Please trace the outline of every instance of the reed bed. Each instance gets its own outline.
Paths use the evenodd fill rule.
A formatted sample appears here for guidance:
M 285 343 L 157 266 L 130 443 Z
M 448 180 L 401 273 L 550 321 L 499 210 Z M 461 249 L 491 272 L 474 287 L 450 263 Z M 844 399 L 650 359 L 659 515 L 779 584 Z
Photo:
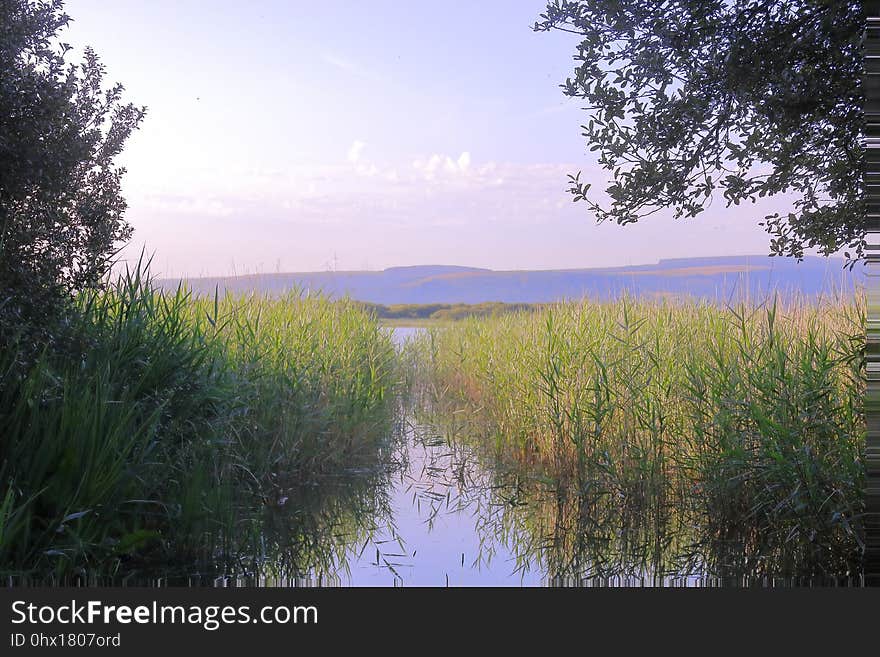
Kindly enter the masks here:
M 657 536 L 685 526 L 693 542 L 712 546 L 699 557 L 709 569 L 739 568 L 748 574 L 851 574 L 858 568 L 864 493 L 865 300 L 863 294 L 854 299 L 796 300 L 724 307 L 704 302 L 623 299 L 612 303 L 563 303 L 535 312 L 466 320 L 431 332 L 411 349 L 421 354 L 418 386 L 438 417 L 468 423 L 458 434 L 492 455 L 558 487 L 573 486 L 581 516 L 591 517 L 586 526 L 607 526 L 609 518 L 644 527 Z
M 32 358 L 33 345 L 8 344 L 0 355 L 0 571 L 7 574 L 70 575 L 129 573 L 150 564 L 221 569 L 244 552 L 260 553 L 261 525 L 268 511 L 296 504 L 293 490 L 314 484 L 323 476 L 340 476 L 348 469 L 373 465 L 382 459 L 393 413 L 394 347 L 387 333 L 362 309 L 349 302 L 295 293 L 274 300 L 260 296 L 195 298 L 184 289 L 161 292 L 139 271 L 126 273 L 109 291 L 79 297 L 63 331 L 65 338 Z

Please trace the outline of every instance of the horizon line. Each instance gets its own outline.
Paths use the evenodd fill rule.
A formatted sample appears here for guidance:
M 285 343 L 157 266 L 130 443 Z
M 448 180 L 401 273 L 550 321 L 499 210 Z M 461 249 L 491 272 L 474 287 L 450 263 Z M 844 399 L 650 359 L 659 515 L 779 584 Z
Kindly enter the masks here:
M 704 255 L 661 258 L 651 262 L 645 262 L 614 266 L 542 268 L 522 269 L 496 269 L 471 265 L 432 263 L 401 265 L 394 265 L 380 269 L 340 269 L 267 271 L 219 274 L 206 274 L 170 276 L 156 276 L 157 280 L 187 280 L 229 278 L 240 278 L 264 276 L 348 274 L 380 274 L 396 270 L 427 268 L 442 268 L 478 272 L 507 273 L 604 271 L 619 271 L 634 268 L 656 266 L 665 263 L 680 261 L 748 259 L 753 258 L 765 260 L 778 261 L 796 266 L 802 264 L 792 257 L 778 256 L 767 254 L 750 254 L 728 255 Z M 829 263 L 836 261 L 845 262 L 845 258 L 838 256 L 827 256 L 808 254 L 802 260 L 824 260 Z

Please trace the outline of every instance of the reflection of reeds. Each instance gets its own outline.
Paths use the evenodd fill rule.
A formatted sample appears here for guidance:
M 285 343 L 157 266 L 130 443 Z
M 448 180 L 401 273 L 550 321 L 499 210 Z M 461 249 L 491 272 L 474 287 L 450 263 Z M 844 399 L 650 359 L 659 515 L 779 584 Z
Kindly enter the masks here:
M 86 294 L 78 300 L 64 339 L 33 362 L 29 345 L 10 345 L 0 357 L 0 571 L 60 574 L 130 572 L 143 562 L 220 564 L 240 553 L 265 509 L 294 504 L 297 498 L 288 491 L 327 473 L 380 462 L 393 408 L 394 348 L 388 335 L 361 309 L 348 302 L 292 293 L 278 301 L 261 297 L 196 299 L 183 289 L 162 293 L 137 271 L 121 278 L 107 293 Z
M 851 300 L 774 303 L 721 307 L 701 302 L 670 302 L 623 299 L 614 303 L 564 303 L 533 313 L 464 321 L 432 332 L 421 348 L 430 355 L 421 386 L 432 394 L 435 411 L 471 419 L 470 438 L 503 458 L 575 491 L 559 512 L 548 516 L 569 526 L 571 513 L 595 524 L 598 517 L 642 528 L 662 542 L 671 524 L 693 528 L 690 539 L 711 548 L 700 556 L 710 570 L 736 569 L 748 573 L 841 574 L 853 571 L 861 549 L 860 517 L 863 497 L 865 307 L 863 295 Z

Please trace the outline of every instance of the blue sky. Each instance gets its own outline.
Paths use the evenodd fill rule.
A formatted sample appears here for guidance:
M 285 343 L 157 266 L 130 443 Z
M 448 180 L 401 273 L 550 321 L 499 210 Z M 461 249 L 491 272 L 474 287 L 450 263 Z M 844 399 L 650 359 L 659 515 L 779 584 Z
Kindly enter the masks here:
M 93 45 L 107 67 L 107 82 L 123 82 L 128 100 L 148 106 L 148 116 L 119 160 L 129 169 L 123 185 L 135 234 L 127 253 L 153 251 L 155 273 L 172 276 L 337 269 L 372 269 L 411 264 L 458 264 L 504 269 L 542 269 L 649 263 L 665 257 L 766 253 L 769 239 L 756 223 L 767 211 L 786 210 L 789 202 L 779 197 L 754 206 L 726 209 L 721 198 L 696 221 L 674 221 L 664 213 L 633 226 L 600 225 L 566 194 L 567 173 L 577 171 L 600 188 L 606 177 L 579 134 L 586 115 L 558 86 L 570 71 L 576 36 L 530 30 L 545 4 L 531 1 L 431 2 L 325 2 L 150 0 L 67 0 L 66 10 L 75 21 L 63 36 L 80 54 L 82 46 Z

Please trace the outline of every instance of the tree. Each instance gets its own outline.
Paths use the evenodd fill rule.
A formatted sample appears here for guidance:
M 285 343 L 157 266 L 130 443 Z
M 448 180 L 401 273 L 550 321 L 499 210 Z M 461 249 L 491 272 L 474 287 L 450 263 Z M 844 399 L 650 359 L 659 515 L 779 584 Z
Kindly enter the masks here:
M 761 223 L 770 235 L 771 254 L 802 258 L 807 247 L 827 255 L 846 247 L 850 263 L 864 255 L 867 222 L 863 197 L 863 59 L 860 48 L 866 15 L 859 0 L 591 0 L 584 2 L 552 1 L 533 28 L 537 31 L 561 30 L 579 35 L 574 73 L 562 86 L 566 95 L 586 100 L 591 117 L 582 131 L 604 167 L 612 172 L 606 208 L 588 197 L 590 185 L 577 174 L 570 177 L 573 200 L 586 202 L 599 221 L 613 220 L 624 226 L 664 208 L 673 208 L 675 218 L 694 217 L 704 210 L 716 190 L 722 190 L 728 205 L 786 192 L 794 195 L 792 213 L 767 215 Z
M 0 310 L 5 322 L 39 323 L 71 293 L 99 285 L 110 265 L 118 242 L 130 237 L 131 229 L 123 217 L 127 205 L 119 192 L 123 169 L 113 165 L 126 140 L 142 119 L 145 109 L 121 103 L 122 85 L 103 88 L 104 68 L 93 51 L 86 48 L 82 64 L 65 62 L 71 46 L 58 41 L 58 31 L 70 24 L 61 1 L 0 0 Z

